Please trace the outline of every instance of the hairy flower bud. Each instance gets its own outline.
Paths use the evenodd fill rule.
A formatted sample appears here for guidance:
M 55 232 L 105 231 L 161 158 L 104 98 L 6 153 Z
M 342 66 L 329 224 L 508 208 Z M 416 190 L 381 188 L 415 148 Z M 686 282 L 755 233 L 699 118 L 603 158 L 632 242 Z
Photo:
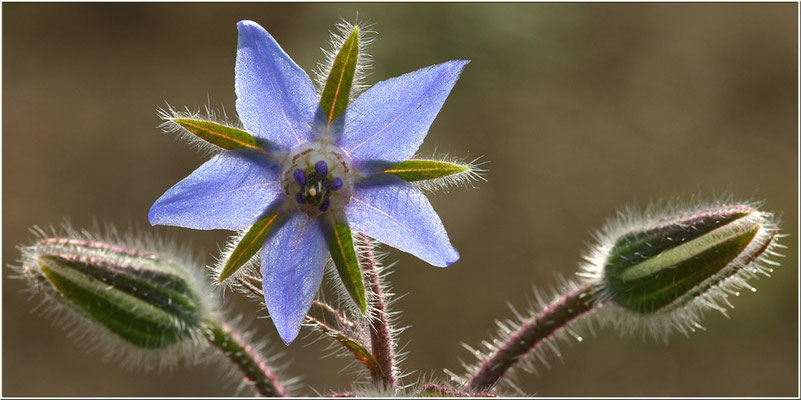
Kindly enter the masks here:
M 65 309 L 67 314 L 82 317 L 72 321 L 77 326 L 98 328 L 104 335 L 92 331 L 90 341 L 104 340 L 102 336 L 119 338 L 129 350 L 154 350 L 183 348 L 203 342 L 203 328 L 212 313 L 208 298 L 197 278 L 186 265 L 164 255 L 85 237 L 45 237 L 23 250 L 21 271 L 37 290 L 53 301 L 48 308 Z M 111 347 L 118 353 L 128 353 L 115 342 Z M 124 354 L 130 359 L 143 358 L 135 355 Z
M 742 288 L 754 290 L 746 281 L 758 274 L 768 275 L 772 270 L 764 264 L 776 264 L 764 258 L 777 245 L 778 229 L 772 214 L 760 211 L 749 205 L 728 205 L 681 212 L 667 216 L 641 219 L 631 218 L 610 227 L 601 236 L 600 245 L 588 259 L 592 263 L 585 267 L 584 275 L 599 280 L 602 301 L 616 305 L 619 313 L 641 318 L 652 328 L 662 328 L 653 323 L 662 316 L 676 317 L 667 324 L 687 328 L 700 327 L 697 321 L 697 311 L 710 307 L 725 312 L 722 302 L 728 304 L 728 294 L 738 294 Z M 615 322 L 629 320 L 618 315 Z

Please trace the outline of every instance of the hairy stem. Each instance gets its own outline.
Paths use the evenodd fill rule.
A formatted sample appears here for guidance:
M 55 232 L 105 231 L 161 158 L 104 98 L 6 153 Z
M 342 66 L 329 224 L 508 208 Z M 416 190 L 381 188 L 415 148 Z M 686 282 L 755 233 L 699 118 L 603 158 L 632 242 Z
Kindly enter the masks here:
M 310 309 L 304 320 L 304 323 L 313 326 L 321 332 L 332 338 L 347 350 L 353 354 L 355 358 L 369 370 L 372 371 L 378 368 L 368 345 L 368 335 L 361 325 L 348 319 L 338 310 L 328 304 L 318 300 L 314 300 Z M 262 283 L 254 277 L 246 275 L 237 278 L 239 285 L 258 298 L 263 298 L 263 290 L 259 288 Z
M 508 337 L 491 356 L 483 361 L 479 370 L 472 377 L 467 387 L 470 392 L 483 392 L 491 389 L 499 380 L 503 378 L 508 370 L 546 339 L 550 337 L 558 330 L 565 327 L 569 322 L 582 315 L 591 311 L 596 307 L 598 290 L 594 287 L 594 282 L 588 282 L 567 293 L 549 305 L 532 318 L 522 323 L 519 329 Z
M 239 332 L 223 321 L 219 320 L 207 320 L 206 339 L 215 347 L 243 373 L 245 381 L 254 387 L 261 397 L 288 397 L 287 392 L 277 377 L 271 370 L 264 359 L 259 355 L 253 347 L 246 342 Z
M 366 235 L 359 233 L 358 238 L 360 253 L 360 263 L 365 275 L 365 283 L 371 294 L 369 301 L 372 320 L 369 328 L 372 354 L 378 368 L 371 369 L 371 377 L 374 383 L 383 385 L 386 389 L 393 387 L 396 381 L 394 366 L 393 341 L 387 314 L 387 307 L 381 287 L 379 274 L 370 240 Z
M 421 391 L 417 394 L 422 397 L 498 397 L 494 394 L 488 393 L 468 393 L 457 390 L 453 388 L 432 383 L 428 383 L 421 387 Z

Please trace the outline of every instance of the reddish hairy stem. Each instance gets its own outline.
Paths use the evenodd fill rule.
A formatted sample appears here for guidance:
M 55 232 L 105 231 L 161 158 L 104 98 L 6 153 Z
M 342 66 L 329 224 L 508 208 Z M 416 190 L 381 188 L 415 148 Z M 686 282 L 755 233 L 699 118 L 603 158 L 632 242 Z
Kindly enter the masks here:
M 373 374 L 378 367 L 367 342 L 368 334 L 360 325 L 346 318 L 340 311 L 321 301 L 314 300 L 311 308 L 305 319 L 305 323 L 313 325 L 321 332 L 333 338 L 348 351 Z M 247 275 L 236 278 L 241 286 L 258 297 L 263 297 L 263 290 L 255 283 L 258 279 L 252 276 Z
M 549 305 L 530 320 L 524 322 L 491 356 L 484 360 L 479 371 L 473 375 L 467 387 L 470 392 L 482 392 L 490 390 L 498 381 L 504 377 L 508 370 L 546 339 L 550 337 L 558 330 L 564 327 L 574 319 L 594 309 L 597 303 L 597 291 L 592 281 L 582 285 L 566 294 Z
M 255 349 L 246 342 L 240 333 L 223 321 L 208 321 L 209 326 L 206 333 L 208 341 L 212 344 L 241 371 L 246 381 L 253 385 L 260 396 L 265 397 L 287 397 L 288 393 L 281 384 L 278 378 L 271 370 L 264 359 L 259 355 Z
M 381 384 L 386 388 L 392 388 L 396 381 L 394 366 L 394 359 L 392 337 L 386 313 L 387 308 L 382 291 L 372 245 L 368 237 L 360 232 L 358 236 L 359 246 L 362 250 L 360 256 L 360 263 L 365 275 L 365 281 L 367 288 L 372 294 L 369 300 L 370 307 L 373 318 L 370 325 L 371 350 L 378 368 L 371 370 L 371 377 L 374 383 Z
M 494 394 L 488 393 L 470 393 L 464 392 L 445 386 L 429 383 L 422 387 L 419 394 L 424 397 L 498 397 Z

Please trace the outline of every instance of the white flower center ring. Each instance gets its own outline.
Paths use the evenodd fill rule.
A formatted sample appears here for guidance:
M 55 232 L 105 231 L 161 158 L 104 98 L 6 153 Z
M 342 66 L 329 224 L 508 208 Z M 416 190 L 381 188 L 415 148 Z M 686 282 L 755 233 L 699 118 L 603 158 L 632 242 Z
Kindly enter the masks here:
M 319 141 L 303 143 L 292 149 L 287 166 L 284 170 L 282 177 L 284 191 L 291 201 L 295 202 L 299 210 L 311 216 L 315 216 L 330 210 L 341 210 L 348 204 L 353 191 L 353 183 L 356 173 L 348 156 L 341 150 L 337 146 Z

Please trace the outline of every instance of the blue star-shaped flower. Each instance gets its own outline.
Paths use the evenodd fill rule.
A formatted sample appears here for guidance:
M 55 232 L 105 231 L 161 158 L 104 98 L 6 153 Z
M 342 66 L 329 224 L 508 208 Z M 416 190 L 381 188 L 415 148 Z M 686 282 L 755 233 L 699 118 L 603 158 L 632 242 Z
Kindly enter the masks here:
M 261 149 L 227 150 L 215 156 L 166 192 L 153 205 L 149 213 L 150 224 L 179 226 L 196 229 L 244 230 L 268 215 L 281 215 L 284 224 L 270 232 L 261 250 L 261 266 L 266 306 L 282 339 L 287 343 L 293 341 L 319 287 L 329 253 L 321 216 L 332 213 L 346 220 L 350 227 L 388 245 L 412 254 L 435 266 L 446 267 L 460 258 L 451 244 L 441 221 L 424 195 L 409 183 L 383 170 L 412 157 L 423 141 L 429 128 L 468 61 L 457 60 L 429 67 L 378 83 L 359 96 L 333 124 L 326 124 L 319 97 L 310 78 L 280 47 L 267 31 L 252 21 L 240 21 L 238 25 L 239 34 L 235 73 L 236 109 L 245 128 L 260 144 Z

